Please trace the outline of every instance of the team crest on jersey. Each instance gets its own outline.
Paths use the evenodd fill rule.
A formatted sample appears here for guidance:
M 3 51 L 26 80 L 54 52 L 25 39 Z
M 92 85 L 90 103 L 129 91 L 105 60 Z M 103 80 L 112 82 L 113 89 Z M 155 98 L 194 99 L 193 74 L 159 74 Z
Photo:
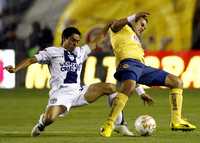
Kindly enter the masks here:
M 75 57 L 72 55 L 68 55 L 69 59 L 72 61 L 73 61 Z
M 51 100 L 50 98 L 50 103 L 53 104 L 55 104 L 57 102 L 57 98 L 52 98 Z
M 134 34 L 132 37 L 132 39 L 136 42 L 140 44 L 140 41 L 138 37 L 136 37 L 138 36 Z
M 120 64 L 119 67 L 121 69 L 125 69 L 129 68 L 129 65 L 127 64 Z

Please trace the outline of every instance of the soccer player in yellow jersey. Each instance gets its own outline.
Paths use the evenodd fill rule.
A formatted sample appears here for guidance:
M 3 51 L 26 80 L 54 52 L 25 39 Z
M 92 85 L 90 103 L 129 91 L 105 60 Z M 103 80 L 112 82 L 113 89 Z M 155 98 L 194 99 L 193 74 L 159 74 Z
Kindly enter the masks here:
M 136 83 L 145 85 L 150 86 L 165 86 L 171 88 L 170 96 L 169 96 L 171 107 L 171 121 L 170 126 L 172 130 L 181 130 L 188 131 L 193 130 L 197 127 L 186 121 L 181 117 L 182 104 L 183 96 L 182 98 L 183 87 L 183 83 L 181 79 L 174 75 L 162 70 L 153 68 L 145 65 L 144 62 L 144 51 L 141 44 L 140 40 L 140 36 L 147 26 L 148 21 L 147 18 L 149 14 L 145 12 L 140 12 L 122 19 L 113 21 L 104 28 L 109 31 L 111 42 L 113 49 L 117 62 L 117 67 L 116 72 L 114 76 L 117 81 L 121 83 L 118 94 L 114 100 L 112 105 L 112 109 L 110 113 L 108 118 L 100 130 L 100 134 L 105 137 L 110 137 L 112 133 L 114 127 L 114 123 L 119 113 L 121 112 L 129 98 L 132 94 L 136 87 Z

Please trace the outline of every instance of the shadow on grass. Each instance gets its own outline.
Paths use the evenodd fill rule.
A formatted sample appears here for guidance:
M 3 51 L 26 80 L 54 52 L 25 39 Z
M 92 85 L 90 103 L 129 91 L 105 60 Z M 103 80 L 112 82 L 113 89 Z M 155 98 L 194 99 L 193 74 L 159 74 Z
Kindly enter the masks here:
M 89 138 L 94 137 L 102 137 L 96 132 L 75 132 L 69 131 L 63 132 L 59 131 L 61 132 L 51 131 L 53 132 L 45 132 L 40 135 L 40 136 L 34 138 L 38 138 L 55 137 L 91 137 Z M 28 138 L 33 138 L 30 133 L 24 132 L 7 132 L 3 133 L 0 133 L 0 137 L 11 138 L 21 138 L 19 137 Z M 136 136 L 131 136 L 131 137 L 126 136 L 126 138 L 141 138 L 142 136 L 142 138 L 145 136 L 134 135 Z M 119 138 L 124 137 L 116 133 L 115 134 L 114 132 L 112 137 L 118 138 L 119 136 Z

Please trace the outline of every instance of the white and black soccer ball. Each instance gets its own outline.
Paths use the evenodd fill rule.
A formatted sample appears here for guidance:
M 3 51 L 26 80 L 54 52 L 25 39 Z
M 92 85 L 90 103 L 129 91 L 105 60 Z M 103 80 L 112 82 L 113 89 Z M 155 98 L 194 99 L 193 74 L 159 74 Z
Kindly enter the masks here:
M 135 128 L 138 133 L 142 136 L 148 136 L 150 135 L 155 131 L 156 127 L 156 123 L 153 117 L 152 117 L 148 115 L 142 115 L 138 117 L 135 121 Z

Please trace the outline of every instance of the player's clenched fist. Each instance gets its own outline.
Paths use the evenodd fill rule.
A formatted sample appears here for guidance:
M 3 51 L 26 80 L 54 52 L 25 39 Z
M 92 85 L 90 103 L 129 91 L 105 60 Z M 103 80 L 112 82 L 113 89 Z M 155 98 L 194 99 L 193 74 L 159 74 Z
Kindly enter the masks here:
M 15 73 L 16 71 L 14 67 L 10 65 L 3 68 L 5 69 L 9 72 L 11 73 Z

